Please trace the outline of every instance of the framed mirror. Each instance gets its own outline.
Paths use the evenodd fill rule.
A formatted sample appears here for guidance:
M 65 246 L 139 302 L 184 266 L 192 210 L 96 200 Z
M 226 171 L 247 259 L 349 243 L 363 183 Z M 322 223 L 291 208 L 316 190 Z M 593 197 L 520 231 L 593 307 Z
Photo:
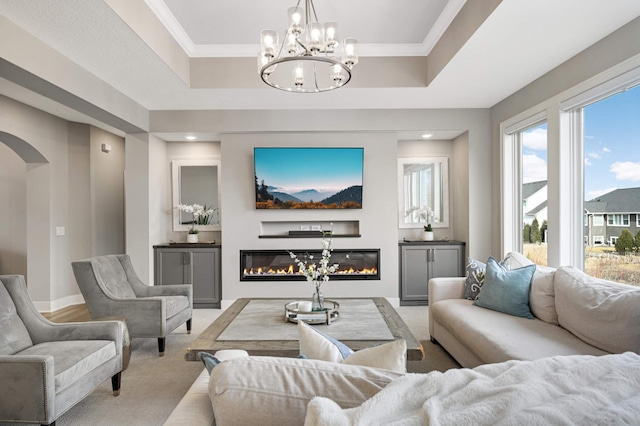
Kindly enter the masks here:
M 220 160 L 204 159 L 190 160 L 172 160 L 172 193 L 173 231 L 188 231 L 193 226 L 194 218 L 192 214 L 176 208 L 179 204 L 188 205 L 198 204 L 214 211 L 205 219 L 196 220 L 195 230 L 203 231 L 217 231 L 221 230 L 220 215 L 220 184 Z
M 433 228 L 442 228 L 449 227 L 449 198 L 448 157 L 407 157 L 398 159 L 399 228 L 419 228 L 425 226 L 429 220 Z

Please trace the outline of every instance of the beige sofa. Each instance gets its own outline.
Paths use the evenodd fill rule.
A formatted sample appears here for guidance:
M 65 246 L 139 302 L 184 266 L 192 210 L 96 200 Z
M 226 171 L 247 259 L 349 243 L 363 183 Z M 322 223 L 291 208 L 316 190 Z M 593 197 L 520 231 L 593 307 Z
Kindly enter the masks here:
M 534 319 L 518 317 L 473 305 L 473 301 L 465 299 L 465 278 L 434 278 L 428 283 L 430 299 L 429 316 L 429 330 L 432 341 L 437 342 L 464 367 L 472 368 L 483 364 L 503 362 L 509 360 L 534 360 L 559 355 L 603 355 L 609 353 L 640 352 L 640 308 L 640 288 L 593 278 L 572 267 L 553 268 L 538 266 L 532 280 L 529 303 Z M 510 268 L 514 269 L 532 263 L 519 253 L 509 253 Z
M 283 426 L 304 424 L 307 403 L 317 395 L 322 395 L 332 399 L 344 407 L 356 407 L 379 392 L 395 379 L 402 377 L 404 373 L 383 369 L 310 359 L 270 357 L 252 357 L 242 350 L 223 350 L 214 355 L 226 364 L 213 368 L 211 376 L 205 368 L 165 422 L 164 426 L 216 426 L 212 403 L 216 406 L 216 414 L 219 424 L 248 425 L 258 424 Z
M 425 405 L 419 399 L 415 405 L 405 406 L 418 389 L 435 391 L 441 401 L 455 380 L 460 386 L 446 400 L 459 401 L 472 376 L 484 383 L 495 376 L 500 389 L 489 387 L 485 396 L 476 389 L 458 412 L 468 421 L 469 406 L 477 402 L 494 399 L 498 391 L 515 411 L 530 412 L 513 404 L 519 398 L 526 402 L 525 393 L 536 383 L 549 384 L 545 368 L 555 364 L 556 373 L 575 377 L 582 373 L 587 379 L 575 380 L 574 389 L 564 389 L 565 381 L 560 381 L 557 394 L 546 389 L 531 391 L 537 395 L 550 395 L 550 401 L 536 403 L 543 412 L 553 405 L 553 396 L 563 392 L 578 395 L 583 382 L 602 374 L 603 368 L 616 384 L 629 380 L 633 394 L 637 394 L 640 375 L 640 358 L 630 353 L 622 354 L 620 372 L 610 366 L 592 370 L 578 363 L 600 363 L 587 358 L 557 359 L 556 355 L 604 355 L 609 353 L 640 352 L 640 288 L 594 279 L 572 268 L 554 268 L 538 267 L 532 281 L 530 303 L 535 319 L 520 318 L 472 305 L 473 301 L 464 299 L 465 278 L 440 278 L 429 281 L 430 306 L 429 311 L 430 334 L 465 367 L 481 366 L 477 370 L 453 369 L 443 373 L 405 375 L 394 371 L 314 360 L 266 357 L 249 357 L 242 351 L 216 353 L 216 357 L 232 360 L 223 367 L 215 367 L 210 377 L 205 369 L 166 421 L 165 426 L 188 425 L 215 425 L 213 403 L 220 425 L 270 424 L 287 425 L 305 424 L 305 414 L 326 411 L 321 400 L 312 397 L 319 395 L 336 402 L 332 409 L 353 407 L 353 413 L 374 415 L 376 408 L 394 405 L 399 412 L 388 417 L 376 417 L 374 422 L 344 422 L 339 424 L 382 424 L 381 418 L 390 418 L 419 412 Z M 596 419 L 609 414 L 593 400 L 588 400 L 587 408 L 570 402 L 568 407 L 580 412 L 592 406 L 594 412 L 584 417 Z M 522 255 L 513 252 L 510 264 L 513 269 L 529 263 Z M 521 370 L 513 374 L 514 383 L 504 383 L 505 372 L 512 368 Z M 502 408 L 486 407 L 478 412 L 504 414 Z M 404 383 L 404 379 L 428 382 L 429 386 Z M 532 364 L 519 366 L 516 361 L 501 363 L 508 360 L 531 360 Z M 436 413 L 455 413 L 454 409 L 437 407 Z M 597 392 L 603 385 L 596 380 L 589 392 Z M 624 403 L 609 403 L 609 409 L 618 410 Z M 539 377 L 524 378 L 525 374 L 541 372 Z M 606 389 L 604 401 L 616 392 Z M 640 413 L 638 408 L 629 418 L 635 419 Z M 313 411 L 306 409 L 313 398 Z M 337 424 L 330 420 L 323 424 Z M 456 424 L 450 420 L 442 424 Z M 515 393 L 506 395 L 507 390 Z

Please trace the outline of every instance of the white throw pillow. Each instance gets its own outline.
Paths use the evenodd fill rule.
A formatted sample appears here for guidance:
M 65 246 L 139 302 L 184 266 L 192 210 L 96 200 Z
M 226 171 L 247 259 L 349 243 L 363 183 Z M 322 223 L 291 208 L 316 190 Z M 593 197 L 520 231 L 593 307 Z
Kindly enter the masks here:
M 360 350 L 356 352 L 341 342 L 327 335 L 300 320 L 298 326 L 300 353 L 309 359 L 313 359 L 346 364 L 365 366 L 390 370 L 402 373 L 406 372 L 406 343 L 403 339 Z
M 622 353 L 626 351 L 640 353 L 640 288 L 629 285 L 612 282 L 592 277 L 570 266 L 558 268 L 555 277 L 556 307 L 558 314 L 559 324 L 582 340 L 600 349 L 613 353 Z
M 300 425 L 304 423 L 308 401 L 317 396 L 322 396 L 337 402 L 341 408 L 356 407 L 373 396 L 402 374 L 393 371 L 307 359 L 284 358 L 263 356 L 233 358 L 213 368 L 208 384 L 210 403 L 215 414 L 216 424 L 231 426 L 262 425 Z
M 532 279 L 529 303 L 531 311 L 535 317 L 541 320 L 554 325 L 558 325 L 558 320 L 555 303 L 554 276 L 556 269 L 551 267 L 546 266 L 536 265 L 536 270 Z M 510 259 L 509 266 L 510 269 L 516 269 L 533 264 L 527 257 L 518 252 L 510 252 L 507 257 Z

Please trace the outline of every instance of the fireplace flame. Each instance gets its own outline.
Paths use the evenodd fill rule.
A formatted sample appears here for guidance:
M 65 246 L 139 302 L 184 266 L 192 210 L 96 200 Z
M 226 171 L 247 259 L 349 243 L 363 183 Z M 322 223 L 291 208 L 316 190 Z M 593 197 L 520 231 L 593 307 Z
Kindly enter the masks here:
M 244 276 L 267 275 L 296 275 L 301 273 L 299 272 L 295 272 L 295 266 L 292 264 L 286 268 L 276 269 L 259 267 L 254 272 L 254 268 L 250 268 L 248 271 L 246 268 L 242 271 Z M 354 269 L 353 267 L 349 267 L 349 269 L 342 270 L 338 270 L 335 274 L 344 275 L 377 275 L 377 268 L 372 268 Z

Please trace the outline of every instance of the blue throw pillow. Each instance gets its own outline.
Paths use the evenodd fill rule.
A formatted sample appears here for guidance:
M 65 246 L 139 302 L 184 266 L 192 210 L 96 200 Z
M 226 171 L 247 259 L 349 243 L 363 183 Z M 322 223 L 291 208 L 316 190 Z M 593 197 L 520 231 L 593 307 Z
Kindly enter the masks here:
M 482 307 L 516 316 L 532 319 L 534 318 L 529 307 L 529 296 L 531 283 L 536 267 L 535 265 L 529 265 L 522 268 L 512 270 L 508 270 L 495 259 L 490 257 L 487 264 L 484 283 L 475 302 L 472 304 Z
M 217 365 L 221 362 L 220 360 L 211 354 L 206 352 L 199 352 L 197 356 L 204 363 L 205 367 L 210 374 L 211 370 Z

